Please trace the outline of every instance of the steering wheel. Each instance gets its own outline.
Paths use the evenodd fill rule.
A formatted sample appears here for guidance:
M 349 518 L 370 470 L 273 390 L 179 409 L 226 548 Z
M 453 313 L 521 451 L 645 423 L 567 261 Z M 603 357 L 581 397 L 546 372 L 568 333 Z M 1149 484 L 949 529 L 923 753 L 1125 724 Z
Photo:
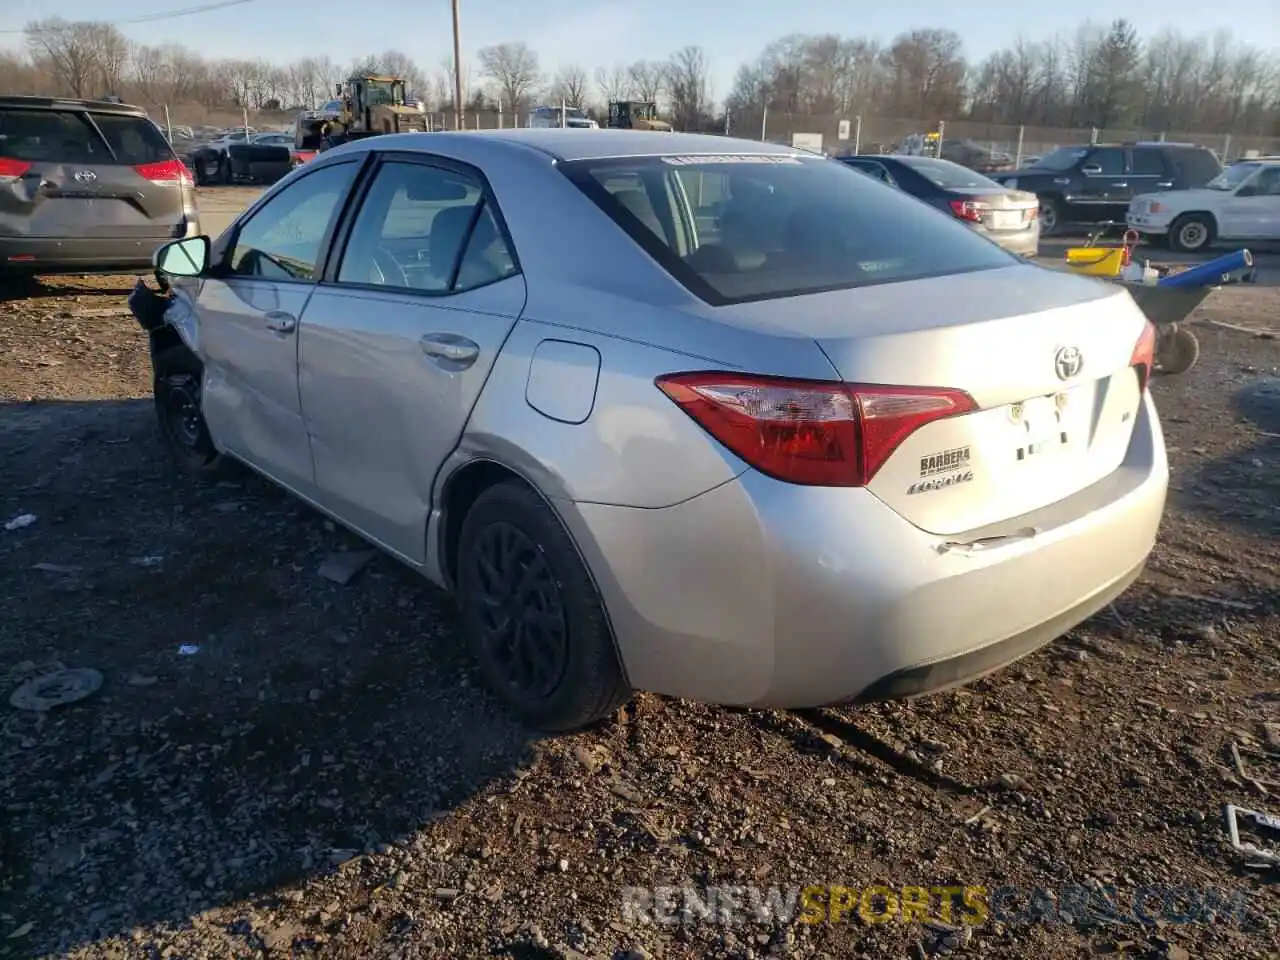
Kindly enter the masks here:
M 386 247 L 379 245 L 374 248 L 372 258 L 374 267 L 380 277 L 379 283 L 391 286 L 411 287 L 409 279 L 401 264 Z

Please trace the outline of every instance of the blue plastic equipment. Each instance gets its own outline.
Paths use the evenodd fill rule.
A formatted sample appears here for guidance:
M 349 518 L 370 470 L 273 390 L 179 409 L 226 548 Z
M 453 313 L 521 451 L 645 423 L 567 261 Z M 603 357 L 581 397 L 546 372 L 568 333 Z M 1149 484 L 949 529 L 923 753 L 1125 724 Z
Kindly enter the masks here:
M 1253 259 L 1248 249 L 1242 249 L 1177 273 L 1171 274 L 1159 280 L 1156 285 L 1160 287 L 1176 288 L 1213 286 L 1221 283 L 1232 274 L 1250 269 L 1253 265 Z

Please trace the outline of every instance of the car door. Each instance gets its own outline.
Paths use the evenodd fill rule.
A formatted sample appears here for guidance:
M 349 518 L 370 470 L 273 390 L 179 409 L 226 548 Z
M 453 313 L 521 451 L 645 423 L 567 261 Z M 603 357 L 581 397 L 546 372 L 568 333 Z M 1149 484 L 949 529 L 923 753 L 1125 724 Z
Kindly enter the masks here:
M 318 167 L 273 193 L 230 230 L 198 298 L 200 352 L 205 366 L 202 406 L 211 432 L 225 449 L 284 484 L 305 494 L 313 478 L 311 455 L 298 394 L 298 323 L 315 286 L 335 222 L 361 164 L 358 159 Z
M 524 307 L 527 290 L 495 199 L 478 170 L 423 154 L 383 154 L 355 211 L 344 226 L 341 249 L 303 313 L 300 338 L 300 394 L 314 461 L 318 502 L 377 542 L 415 563 L 424 560 L 426 522 L 436 473 L 456 445 L 501 346 Z
M 1140 195 L 1173 189 L 1176 173 L 1164 151 L 1159 149 L 1133 149 L 1130 155 L 1129 190 L 1131 199 Z
M 1131 197 L 1127 169 L 1126 150 L 1119 147 L 1098 147 L 1090 150 L 1080 166 L 1080 189 L 1072 201 L 1072 218 L 1092 222 L 1104 220 L 1123 220 Z
M 1225 239 L 1252 240 L 1263 240 L 1280 239 L 1280 166 L 1262 167 L 1252 176 L 1239 185 L 1234 193 L 1223 200 L 1219 214 L 1219 236 Z

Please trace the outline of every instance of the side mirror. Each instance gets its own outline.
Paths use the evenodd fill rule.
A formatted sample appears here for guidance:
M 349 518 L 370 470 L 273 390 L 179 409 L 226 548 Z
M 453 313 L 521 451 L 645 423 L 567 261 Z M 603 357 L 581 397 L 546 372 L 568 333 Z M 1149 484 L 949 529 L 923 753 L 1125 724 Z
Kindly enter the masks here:
M 208 268 L 210 252 L 210 240 L 208 236 L 201 235 L 169 243 L 158 249 L 153 258 L 153 263 L 157 272 L 176 277 L 200 277 Z
M 1099 175 L 1103 172 L 1101 166 L 1094 164 L 1087 164 L 1080 169 L 1082 173 L 1087 176 L 1094 176 Z

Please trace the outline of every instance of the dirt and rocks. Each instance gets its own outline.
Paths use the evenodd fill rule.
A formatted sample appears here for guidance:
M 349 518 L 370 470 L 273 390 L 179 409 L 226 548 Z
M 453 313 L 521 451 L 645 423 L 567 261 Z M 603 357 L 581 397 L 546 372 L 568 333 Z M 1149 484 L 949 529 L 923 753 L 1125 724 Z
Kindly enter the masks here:
M 1105 953 L 1164 958 L 1276 956 L 1280 943 L 1277 876 L 1251 866 L 1228 846 L 1221 813 L 1228 802 L 1280 814 L 1280 799 L 1241 777 L 1230 752 L 1235 743 L 1251 776 L 1280 781 L 1280 762 L 1267 759 L 1267 725 L 1280 718 L 1280 289 L 1218 291 L 1201 314 L 1265 334 L 1202 325 L 1203 359 L 1189 374 L 1155 381 L 1174 477 L 1167 518 L 1148 572 L 1114 607 L 1027 660 L 970 688 L 908 704 L 803 713 L 735 711 L 641 695 L 598 731 L 542 740 L 514 725 L 481 690 L 456 634 L 450 602 L 388 559 L 374 559 L 344 586 L 318 573 L 333 552 L 361 549 L 354 539 L 250 474 L 200 485 L 168 468 L 155 439 L 145 341 L 123 305 L 129 279 L 56 280 L 0 307 L 0 675 L 8 691 L 59 666 L 99 670 L 103 685 L 84 700 L 41 713 L 0 708 L 0 957 L 163 958 L 763 957 L 898 958 L 943 954 L 1054 959 Z M 822 883 L 889 886 L 1017 888 L 1011 899 L 976 926 L 867 921 L 856 908 L 838 924 L 748 918 L 738 923 L 650 924 L 624 910 L 624 887 L 775 888 Z M 1113 887 L 1119 920 L 1088 924 L 1075 894 Z M 1014 912 L 1037 889 L 1041 920 Z

